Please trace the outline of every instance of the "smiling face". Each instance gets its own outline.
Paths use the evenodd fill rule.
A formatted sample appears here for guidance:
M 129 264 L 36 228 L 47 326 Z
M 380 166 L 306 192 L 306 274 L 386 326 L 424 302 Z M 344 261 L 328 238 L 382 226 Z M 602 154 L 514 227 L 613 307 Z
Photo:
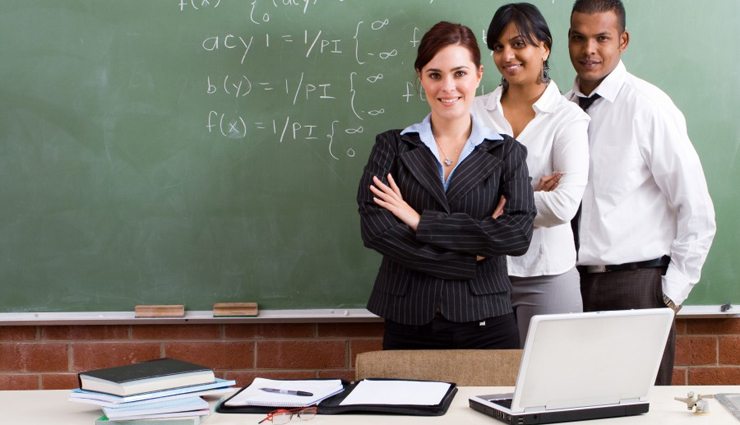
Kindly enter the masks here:
M 481 79 L 483 70 L 481 66 L 476 66 L 468 49 L 459 45 L 448 45 L 437 52 L 434 57 L 417 73 L 431 109 L 432 120 L 438 122 L 442 120 L 469 119 L 470 107 Z
M 530 44 L 513 22 L 507 24 L 497 41 L 493 45 L 493 59 L 501 75 L 506 79 L 510 86 L 536 84 L 540 82 L 543 70 L 544 62 L 549 56 L 550 51 L 542 41 L 535 41 L 537 45 Z
M 571 22 L 568 45 L 571 61 L 578 76 L 579 89 L 586 95 L 590 94 L 618 65 L 623 51 L 628 47 L 629 35 L 626 31 L 620 31 L 620 24 L 617 15 L 612 10 L 607 12 L 595 13 L 590 14 L 575 12 L 571 15 Z

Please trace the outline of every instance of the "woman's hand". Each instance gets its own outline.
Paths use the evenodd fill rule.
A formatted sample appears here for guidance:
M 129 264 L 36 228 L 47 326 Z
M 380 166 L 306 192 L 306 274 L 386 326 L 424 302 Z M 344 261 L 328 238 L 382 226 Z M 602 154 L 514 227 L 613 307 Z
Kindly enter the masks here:
M 492 217 L 494 220 L 503 215 L 504 209 L 506 202 L 506 198 L 502 195 L 500 198 L 498 203 L 493 213 L 492 212 Z
M 504 209 L 506 202 L 506 198 L 502 195 L 500 198 L 498 203 L 493 213 L 492 212 L 492 217 L 494 220 L 503 215 Z M 478 262 L 482 261 L 486 259 L 486 257 L 478 255 L 476 257 L 476 261 Z
M 558 186 L 560 180 L 564 173 L 560 172 L 556 172 L 551 175 L 541 177 L 537 185 L 534 190 L 537 191 L 550 191 L 555 190 Z
M 393 214 L 397 218 L 409 226 L 415 232 L 420 221 L 420 215 L 408 204 L 404 201 L 402 195 L 390 172 L 387 176 L 389 184 L 388 186 L 375 176 L 373 176 L 373 184 L 369 187 L 374 196 L 373 200 L 376 204 L 384 208 Z

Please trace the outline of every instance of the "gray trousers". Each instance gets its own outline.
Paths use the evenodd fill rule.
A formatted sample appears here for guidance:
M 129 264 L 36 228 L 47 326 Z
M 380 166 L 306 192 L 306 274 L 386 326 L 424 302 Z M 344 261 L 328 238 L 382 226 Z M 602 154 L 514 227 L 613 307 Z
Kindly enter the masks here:
M 627 309 L 657 308 L 666 307 L 663 301 L 663 295 L 661 279 L 665 269 L 659 268 L 641 268 L 643 269 L 608 272 L 604 273 L 581 273 L 581 289 L 583 300 L 584 311 L 622 310 Z M 671 385 L 675 353 L 676 333 L 674 320 L 668 339 L 656 380 L 656 385 Z
M 583 311 L 579 281 L 579 275 L 575 268 L 562 274 L 528 277 L 509 276 L 512 283 L 512 302 L 519 332 L 521 346 L 525 345 L 529 324 L 532 316 L 540 314 L 570 313 Z

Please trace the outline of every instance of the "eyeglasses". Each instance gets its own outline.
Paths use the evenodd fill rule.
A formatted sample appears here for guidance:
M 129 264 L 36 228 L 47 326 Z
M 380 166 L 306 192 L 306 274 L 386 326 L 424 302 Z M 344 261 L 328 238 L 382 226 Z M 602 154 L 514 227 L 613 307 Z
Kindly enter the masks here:
M 267 414 L 267 416 L 262 420 L 257 423 L 261 424 L 265 422 L 269 422 L 275 425 L 281 425 L 289 423 L 295 415 L 301 420 L 309 420 L 314 418 L 317 413 L 317 406 L 311 406 L 309 407 L 305 407 L 290 409 L 281 409 L 275 410 Z

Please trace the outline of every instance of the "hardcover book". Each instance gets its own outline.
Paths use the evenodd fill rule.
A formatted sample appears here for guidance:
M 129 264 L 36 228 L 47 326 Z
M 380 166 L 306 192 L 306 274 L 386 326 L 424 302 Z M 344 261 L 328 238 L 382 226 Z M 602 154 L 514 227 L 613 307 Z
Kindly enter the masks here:
M 183 361 L 169 358 L 163 358 L 134 364 L 116 367 L 100 369 L 84 372 L 78 374 L 81 389 L 122 396 L 127 396 L 168 389 L 211 383 L 215 382 L 215 376 L 212 370 L 206 367 Z
M 103 411 L 106 417 L 111 420 L 141 419 L 162 418 L 206 415 L 210 413 L 208 402 L 197 396 L 193 396 L 188 398 L 163 401 L 144 405 L 127 406 L 123 405 L 115 407 L 104 407 Z
M 190 386 L 163 390 L 128 396 L 118 396 L 92 391 L 83 390 L 78 388 L 71 391 L 69 395 L 69 400 L 75 402 L 92 404 L 104 407 L 115 407 L 121 405 L 126 405 L 145 404 L 166 399 L 171 399 L 184 398 L 195 395 L 208 397 L 215 396 L 219 396 L 232 391 L 232 386 L 237 383 L 233 380 L 225 380 L 217 378 L 215 382 L 210 384 L 201 384 Z
M 104 415 L 95 420 L 95 425 L 200 425 L 202 416 L 190 416 L 184 417 L 162 418 L 144 419 L 122 420 L 111 420 Z

